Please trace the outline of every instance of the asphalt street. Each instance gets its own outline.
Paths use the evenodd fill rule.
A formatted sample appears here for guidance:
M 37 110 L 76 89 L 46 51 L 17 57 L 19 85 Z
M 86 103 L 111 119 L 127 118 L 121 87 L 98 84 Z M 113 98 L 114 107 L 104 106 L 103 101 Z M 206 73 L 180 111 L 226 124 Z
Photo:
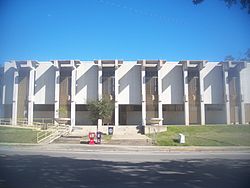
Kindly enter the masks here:
M 55 147 L 46 147 L 0 146 L 0 187 L 9 188 L 23 187 L 27 188 L 54 187 L 60 188 L 79 187 L 162 187 L 250 187 L 250 153 L 243 151 L 177 151 L 171 152 L 151 150 L 143 151 L 139 150 L 127 151 L 123 149 L 109 150 L 98 150 L 98 148 L 93 150 L 80 150 L 69 148 L 63 150 Z

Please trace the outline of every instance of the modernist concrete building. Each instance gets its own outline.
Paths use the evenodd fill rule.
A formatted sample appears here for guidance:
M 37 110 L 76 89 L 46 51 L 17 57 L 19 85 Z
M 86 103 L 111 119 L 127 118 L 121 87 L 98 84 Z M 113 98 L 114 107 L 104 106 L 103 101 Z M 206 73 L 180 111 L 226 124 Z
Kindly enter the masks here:
M 0 114 L 1 118 L 10 119 L 14 126 L 21 120 L 31 124 L 36 121 L 52 121 L 59 116 L 59 107 L 63 105 L 67 108 L 67 116 L 71 118 L 71 125 L 92 125 L 89 115 L 87 105 L 89 101 L 96 100 L 104 95 L 109 97 L 113 101 L 115 106 L 113 116 L 110 122 L 103 122 L 118 126 L 127 125 L 145 125 L 150 124 L 150 118 L 162 118 L 161 125 L 220 124 L 245 124 L 250 122 L 250 62 L 223 62 L 191 61 L 169 62 L 162 60 L 146 60 L 132 61 L 110 60 L 84 61 L 74 60 L 57 60 L 44 62 L 30 61 L 14 61 L 6 62 L 0 70 Z

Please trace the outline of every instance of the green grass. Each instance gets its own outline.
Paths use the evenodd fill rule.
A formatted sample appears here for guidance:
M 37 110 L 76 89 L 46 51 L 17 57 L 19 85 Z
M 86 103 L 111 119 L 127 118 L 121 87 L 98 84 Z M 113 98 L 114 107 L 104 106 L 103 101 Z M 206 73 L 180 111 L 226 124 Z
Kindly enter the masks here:
M 19 128 L 5 127 L 0 127 L 0 142 L 9 143 L 36 143 L 37 141 L 37 131 L 35 130 L 23 128 Z
M 182 145 L 187 146 L 250 146 L 250 125 L 236 125 L 232 126 L 226 125 L 217 125 L 215 126 L 169 126 L 167 131 L 162 133 L 158 133 L 156 139 L 157 145 L 164 146 L 178 146 Z M 178 144 L 179 133 L 185 134 L 186 138 L 186 144 Z

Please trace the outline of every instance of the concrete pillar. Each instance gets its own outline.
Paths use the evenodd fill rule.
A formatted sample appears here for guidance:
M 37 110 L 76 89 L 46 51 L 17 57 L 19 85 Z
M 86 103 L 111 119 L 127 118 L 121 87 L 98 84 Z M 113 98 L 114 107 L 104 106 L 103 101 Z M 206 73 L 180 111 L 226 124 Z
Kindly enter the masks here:
M 204 96 L 204 75 L 202 70 L 199 71 L 200 83 L 200 111 L 201 125 L 205 125 L 205 111 Z
M 188 90 L 188 71 L 187 67 L 183 67 L 183 75 L 184 91 L 184 95 L 183 99 L 184 101 L 185 121 L 185 125 L 189 125 L 189 106 L 188 95 L 189 97 Z
M 102 99 L 102 65 L 101 60 L 98 60 L 98 98 L 99 100 Z
M 101 100 L 102 98 L 102 64 L 101 60 L 98 60 L 98 100 Z M 102 126 L 102 120 L 100 119 L 98 119 L 98 126 Z
M 142 94 L 141 93 L 142 98 L 142 126 L 146 126 L 146 85 L 145 70 L 145 65 L 146 63 L 144 59 L 141 67 L 141 86 L 142 90 L 141 88 Z
M 240 104 L 239 103 L 240 107 L 240 115 L 241 115 L 240 119 L 240 123 L 242 124 L 246 124 L 245 113 L 245 106 L 244 97 L 244 93 L 242 87 L 241 72 L 239 72 L 239 82 L 240 86 L 239 87 L 240 101 L 239 100 Z
M 158 66 L 158 118 L 164 119 L 163 118 L 162 103 L 162 80 L 161 73 L 162 61 L 159 61 Z M 163 121 L 161 121 L 160 120 L 159 125 L 162 125 L 163 123 Z
M 28 89 L 29 87 L 28 92 L 28 125 L 32 125 L 33 123 L 33 112 L 34 96 L 34 84 L 35 74 L 35 70 L 32 66 L 29 72 L 29 84 Z
M 59 100 L 60 84 L 60 70 L 58 64 L 58 62 L 57 61 L 53 62 L 56 64 L 54 64 L 55 68 L 55 81 L 54 79 L 55 85 L 55 97 L 54 112 L 54 118 L 59 118 Z M 55 120 L 54 122 L 56 124 L 57 124 Z
M 226 70 L 223 71 L 224 73 L 223 72 L 224 76 L 224 91 L 225 97 L 224 95 L 225 99 L 226 117 L 226 124 L 229 124 L 227 125 L 231 124 L 230 117 L 230 105 L 229 94 L 230 96 L 229 89 L 229 80 L 228 71 Z
M 13 87 L 13 91 L 12 106 L 12 125 L 17 125 L 17 108 L 18 92 L 18 81 L 19 83 L 18 76 L 18 71 L 17 68 L 14 72 Z
M 74 61 L 71 61 L 71 64 L 73 64 L 71 79 L 71 127 L 74 127 L 75 126 L 75 122 L 76 108 L 75 100 L 76 86 L 76 67 L 74 65 Z
M 118 60 L 115 60 L 115 126 L 118 126 L 119 124 L 119 103 L 118 99 L 119 91 L 118 72 Z

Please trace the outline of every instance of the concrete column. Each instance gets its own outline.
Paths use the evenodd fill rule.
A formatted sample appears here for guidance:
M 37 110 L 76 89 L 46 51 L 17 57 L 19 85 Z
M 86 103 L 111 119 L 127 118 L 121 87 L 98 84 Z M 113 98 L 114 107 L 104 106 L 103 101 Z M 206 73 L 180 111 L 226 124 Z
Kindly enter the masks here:
M 200 111 L 201 125 L 205 125 L 205 111 L 204 96 L 204 75 L 202 70 L 200 70 L 199 73 L 200 77 L 199 75 L 200 79 Z
M 225 96 L 224 95 L 225 99 L 226 117 L 226 124 L 229 124 L 227 125 L 231 124 L 230 117 L 230 105 L 229 94 L 230 96 L 229 89 L 229 84 L 228 71 L 226 70 L 223 71 L 224 73 L 223 72 L 224 76 L 224 88 L 225 86 L 224 90 Z
M 32 125 L 33 123 L 33 112 L 34 96 L 34 85 L 35 73 L 35 69 L 32 67 L 29 72 L 29 84 L 28 88 L 29 86 L 28 95 L 28 125 Z
M 0 71 L 0 118 L 4 118 L 4 113 L 3 102 L 4 104 L 3 99 L 3 76 L 4 76 L 2 72 L 2 76 Z
M 98 100 L 101 100 L 102 98 L 102 64 L 101 60 L 98 60 Z M 102 120 L 100 119 L 98 119 L 98 126 L 102 126 Z
M 119 103 L 118 99 L 119 91 L 118 72 L 118 60 L 115 60 L 115 126 L 118 126 L 119 124 Z
M 141 71 L 141 86 L 142 96 L 141 94 L 142 98 L 142 126 L 146 126 L 146 85 L 145 70 L 145 65 L 146 63 L 144 59 L 142 64 Z
M 75 122 L 76 108 L 75 100 L 76 86 L 76 68 L 77 67 L 73 66 L 72 70 L 71 81 L 71 127 L 74 127 L 75 126 Z M 74 60 L 70 63 L 74 65 Z
M 159 61 L 158 68 L 158 118 L 164 119 L 163 118 L 162 103 L 162 80 L 161 73 L 162 61 Z M 163 123 L 163 121 L 161 121 L 160 120 L 159 125 L 162 125 Z
M 241 72 L 239 72 L 239 84 L 240 84 L 239 88 L 240 92 L 239 90 L 240 96 L 240 102 L 239 100 L 240 104 L 240 116 L 241 114 L 240 120 L 241 118 L 240 123 L 242 124 L 246 124 L 245 113 L 245 106 L 244 97 L 244 93 L 242 87 Z
M 55 85 L 55 97 L 54 112 L 54 118 L 59 118 L 59 100 L 60 84 L 60 71 L 57 61 L 55 63 L 55 81 L 54 79 Z M 55 120 L 54 123 L 56 124 Z
M 98 60 L 98 98 L 99 100 L 102 99 L 102 67 L 101 60 Z
M 17 68 L 14 72 L 13 87 L 13 91 L 12 106 L 12 125 L 17 125 L 17 108 L 18 92 L 18 81 L 19 83 L 18 76 L 18 71 Z
M 185 121 L 185 125 L 189 125 L 189 107 L 188 94 L 189 96 L 188 91 L 188 70 L 189 69 L 185 68 L 183 70 L 183 75 L 184 91 L 184 95 L 183 99 L 184 101 Z

